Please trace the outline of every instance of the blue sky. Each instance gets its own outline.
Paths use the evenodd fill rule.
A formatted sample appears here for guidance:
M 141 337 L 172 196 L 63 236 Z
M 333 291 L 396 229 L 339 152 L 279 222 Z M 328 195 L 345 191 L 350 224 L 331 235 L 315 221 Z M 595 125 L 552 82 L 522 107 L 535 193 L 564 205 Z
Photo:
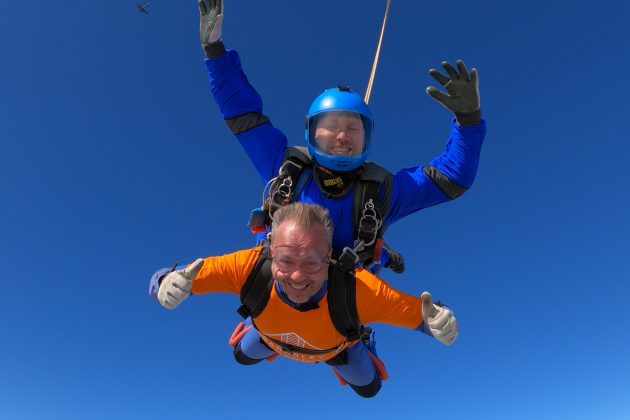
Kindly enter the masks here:
M 477 1 L 473 2 L 394 1 L 370 104 L 377 124 L 371 157 L 392 171 L 427 162 L 441 151 L 449 132 L 449 113 L 423 92 L 433 81 L 427 69 L 460 58 L 479 71 L 482 111 L 489 125 L 476 182 L 468 193 L 456 201 L 427 209 L 390 227 L 388 238 L 408 259 L 404 276 L 385 275 L 396 287 L 415 294 L 427 289 L 454 309 L 462 329 L 457 343 L 449 349 L 418 333 L 383 325 L 377 326 L 378 348 L 391 376 L 376 399 L 363 400 L 338 385 L 329 367 L 279 360 L 249 368 L 235 364 L 226 341 L 238 319 L 236 296 L 220 295 L 191 298 L 175 311 L 166 311 L 146 296 L 150 273 L 171 263 L 248 247 L 254 242 L 245 225 L 250 209 L 258 205 L 261 189 L 256 173 L 223 122 L 211 98 L 198 41 L 196 3 L 152 0 L 149 17 L 138 13 L 132 1 L 62 3 L 36 1 L 0 3 L 0 250 L 0 264 L 3 268 L 0 349 L 0 419 L 271 418 L 276 412 L 305 419 L 342 415 L 352 418 L 529 419 L 630 419 L 630 340 L 626 331 L 630 293 L 629 138 L 623 122 L 630 112 L 628 2 Z M 304 115 L 312 99 L 324 89 L 341 83 L 365 91 L 385 3 L 343 0 L 311 2 L 226 0 L 224 43 L 240 52 L 247 75 L 264 99 L 265 112 L 294 144 L 302 144 Z

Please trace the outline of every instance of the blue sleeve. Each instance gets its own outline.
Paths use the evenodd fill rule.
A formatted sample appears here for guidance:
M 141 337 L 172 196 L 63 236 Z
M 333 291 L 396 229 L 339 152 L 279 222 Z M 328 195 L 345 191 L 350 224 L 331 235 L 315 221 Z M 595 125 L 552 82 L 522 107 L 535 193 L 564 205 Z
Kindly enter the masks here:
M 423 333 L 431 337 L 433 337 L 433 335 L 427 323 L 423 321 L 415 330 Z
M 389 224 L 424 208 L 448 201 L 463 193 L 473 184 L 477 171 L 481 148 L 486 131 L 486 124 L 484 119 L 478 126 L 461 126 L 453 120 L 451 124 L 451 134 L 443 153 L 431 160 L 427 166 L 420 166 L 403 169 L 393 176 L 392 194 L 389 211 L 384 221 Z
M 233 118 L 246 113 L 251 112 L 262 114 L 262 100 L 256 91 L 249 83 L 242 69 L 239 54 L 233 50 L 228 50 L 226 53 L 216 58 L 204 60 L 208 71 L 211 92 L 220 111 L 225 119 Z
M 243 71 L 238 53 L 233 50 L 227 50 L 225 54 L 215 58 L 205 60 L 209 77 L 210 88 L 218 108 L 232 132 L 236 137 L 254 165 L 263 183 L 276 176 L 283 159 L 287 144 L 286 136 L 272 125 L 267 117 L 263 115 L 263 107 L 261 97 L 251 85 Z
M 150 281 L 149 290 L 149 294 L 153 299 L 158 300 L 157 296 L 162 278 L 169 273 L 176 269 L 184 268 L 182 265 L 177 267 L 163 268 L 156 271 L 152 276 Z

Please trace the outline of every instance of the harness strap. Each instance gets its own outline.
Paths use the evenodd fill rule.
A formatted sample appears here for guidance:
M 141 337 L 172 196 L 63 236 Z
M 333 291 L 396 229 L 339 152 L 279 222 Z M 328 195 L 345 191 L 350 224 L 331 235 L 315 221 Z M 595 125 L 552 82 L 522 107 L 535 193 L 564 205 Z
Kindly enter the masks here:
M 327 349 L 308 349 L 283 342 L 267 335 L 262 334 L 266 337 L 265 338 L 273 342 L 282 348 L 285 352 L 296 353 L 311 355 L 320 355 L 336 351 L 347 342 L 345 341 L 334 347 Z
M 363 331 L 363 326 L 360 325 L 356 302 L 356 281 L 354 271 L 354 265 L 356 262 L 356 255 L 347 247 L 340 257 L 338 261 L 329 268 L 327 299 L 330 316 L 335 328 L 350 341 L 358 340 L 361 336 Z
M 377 374 L 380 380 L 384 381 L 389 379 L 389 376 L 385 366 L 382 360 L 375 356 L 372 352 L 368 350 L 369 355 L 375 368 Z M 341 375 L 334 366 L 332 368 L 333 372 L 337 378 L 341 386 L 347 385 L 348 383 Z
M 264 207 L 268 215 L 270 224 L 273 219 L 273 214 L 277 208 L 294 201 L 312 174 L 312 167 L 311 160 L 306 148 L 298 147 L 288 147 L 277 177 L 272 180 L 268 197 L 264 203 Z
M 285 161 L 290 161 L 294 163 L 296 170 L 293 170 L 287 175 L 291 177 L 293 183 L 293 188 L 292 195 L 294 199 L 297 199 L 301 191 L 311 177 L 312 175 L 313 167 L 311 158 L 306 147 L 300 146 L 291 146 L 293 147 L 288 147 L 285 156 Z
M 348 383 L 340 374 L 334 367 L 332 369 L 334 374 L 335 374 L 341 386 L 344 386 L 348 384 Z
M 391 174 L 387 171 L 374 163 L 368 162 L 355 188 L 355 193 L 353 199 L 353 221 L 355 237 L 355 248 L 359 254 L 362 265 L 372 272 L 378 272 L 380 268 L 380 256 L 382 249 L 382 239 L 387 227 L 383 220 L 389 208 L 389 203 L 391 196 Z M 381 186 L 383 186 L 384 196 L 381 200 Z
M 368 353 L 373 363 L 378 375 L 380 379 L 384 381 L 390 378 L 389 377 L 389 376 L 385 366 L 382 360 L 378 358 L 375 354 L 368 350 Z
M 372 272 L 377 274 L 381 267 L 380 259 L 383 243 L 382 239 L 387 228 L 384 219 L 389 208 L 392 191 L 392 176 L 390 172 L 374 162 L 366 162 L 355 183 L 353 198 L 353 231 L 355 239 L 354 247 L 360 257 L 359 263 Z M 278 207 L 297 200 L 301 191 L 313 175 L 313 162 L 307 148 L 300 146 L 289 146 L 286 150 L 283 162 L 278 175 L 271 183 L 269 195 L 264 204 L 264 209 L 268 217 L 265 218 L 267 224 L 271 225 L 273 214 Z
M 354 273 L 354 266 L 357 261 L 357 257 L 351 249 L 347 248 L 338 260 L 330 266 L 328 271 L 327 298 L 330 318 L 337 331 L 346 338 L 346 341 L 353 341 L 361 338 L 364 328 L 360 325 L 356 303 L 356 281 Z M 237 311 L 244 319 L 251 316 L 252 320 L 260 314 L 267 305 L 273 285 L 273 277 L 271 271 L 271 261 L 268 248 L 264 248 L 261 252 L 260 256 L 241 289 L 240 297 L 241 303 Z M 335 348 L 309 354 L 316 354 L 327 353 L 340 347 Z M 299 347 L 288 350 L 291 351 L 300 352 Z M 280 346 L 287 343 L 277 342 Z M 276 342 L 274 338 L 268 337 L 272 341 Z
M 241 341 L 243 337 L 253 326 L 251 325 L 245 327 L 245 322 L 241 321 L 236 327 L 231 336 L 228 343 L 230 346 L 234 347 Z
M 365 248 L 372 247 L 378 237 L 381 237 L 384 232 L 383 221 L 384 213 L 379 195 L 380 185 L 376 182 L 368 181 L 360 183 L 357 187 L 358 192 L 354 197 L 354 207 L 353 212 L 355 220 L 354 226 L 355 230 L 355 236 L 365 244 Z
M 254 317 L 258 316 L 265 309 L 271 293 L 271 289 L 273 285 L 273 277 L 271 273 L 271 260 L 269 254 L 269 248 L 264 248 L 261 253 L 259 258 L 249 275 L 241 289 L 240 297 L 241 303 L 237 311 L 243 318 Z

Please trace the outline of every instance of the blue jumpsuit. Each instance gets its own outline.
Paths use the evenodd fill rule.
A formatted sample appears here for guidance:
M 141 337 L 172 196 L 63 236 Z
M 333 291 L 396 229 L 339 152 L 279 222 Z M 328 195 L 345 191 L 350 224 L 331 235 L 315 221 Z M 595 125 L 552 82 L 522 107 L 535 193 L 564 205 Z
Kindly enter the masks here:
M 225 54 L 205 61 L 208 71 L 211 90 L 217 105 L 227 123 L 254 165 L 264 185 L 272 178 L 278 175 L 288 144 L 286 136 L 271 124 L 268 118 L 262 114 L 262 99 L 248 81 L 242 69 L 238 52 L 228 49 Z M 486 131 L 485 120 L 476 126 L 460 126 L 454 119 L 451 124 L 451 133 L 444 152 L 432 160 L 426 167 L 420 166 L 402 169 L 393 175 L 390 207 L 383 219 L 386 227 L 402 218 L 424 208 L 450 200 L 458 195 L 448 194 L 454 189 L 462 193 L 470 187 L 476 175 L 481 147 Z M 345 246 L 354 247 L 353 220 L 353 193 L 352 188 L 341 198 L 326 198 L 312 176 L 301 191 L 297 201 L 320 204 L 329 210 L 334 225 L 333 250 L 339 254 Z

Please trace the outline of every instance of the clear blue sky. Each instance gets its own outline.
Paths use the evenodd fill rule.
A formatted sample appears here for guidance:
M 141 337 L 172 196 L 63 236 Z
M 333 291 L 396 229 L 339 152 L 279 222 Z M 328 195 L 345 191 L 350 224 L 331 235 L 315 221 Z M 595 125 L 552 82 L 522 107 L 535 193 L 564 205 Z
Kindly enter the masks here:
M 238 321 L 236 296 L 220 295 L 191 298 L 175 311 L 167 311 L 146 296 L 150 273 L 173 262 L 245 248 L 254 242 L 245 225 L 250 209 L 259 204 L 261 186 L 252 166 L 224 124 L 210 96 L 199 43 L 196 2 L 153 0 L 148 17 L 137 12 L 134 1 L 54 2 L 37 0 L 0 3 L 0 265 L 3 269 L 0 315 L 0 419 L 133 419 L 272 418 L 274 414 L 310 419 L 338 416 L 367 419 L 630 419 L 630 339 L 627 333 L 630 292 L 630 176 L 627 170 L 630 141 L 625 121 L 630 113 L 629 2 L 620 0 L 596 2 L 502 1 L 443 2 L 394 0 L 371 101 L 376 125 L 372 158 L 391 170 L 427 162 L 441 151 L 449 132 L 449 113 L 423 92 L 432 81 L 427 69 L 460 58 L 479 71 L 482 111 L 489 124 L 478 175 L 471 191 L 456 201 L 425 210 L 391 226 L 387 238 L 405 254 L 408 268 L 403 276 L 385 275 L 397 287 L 415 294 L 427 289 L 454 309 L 461 325 L 460 338 L 450 349 L 414 331 L 377 325 L 378 348 L 392 376 L 375 399 L 363 400 L 338 384 L 329 367 L 281 360 L 248 368 L 235 364 L 226 340 Z M 311 100 L 324 89 L 342 83 L 364 92 L 386 1 L 325 0 L 319 2 L 227 0 L 223 40 L 241 53 L 246 74 L 264 97 L 265 112 L 294 144 L 302 144 L 304 115 Z

